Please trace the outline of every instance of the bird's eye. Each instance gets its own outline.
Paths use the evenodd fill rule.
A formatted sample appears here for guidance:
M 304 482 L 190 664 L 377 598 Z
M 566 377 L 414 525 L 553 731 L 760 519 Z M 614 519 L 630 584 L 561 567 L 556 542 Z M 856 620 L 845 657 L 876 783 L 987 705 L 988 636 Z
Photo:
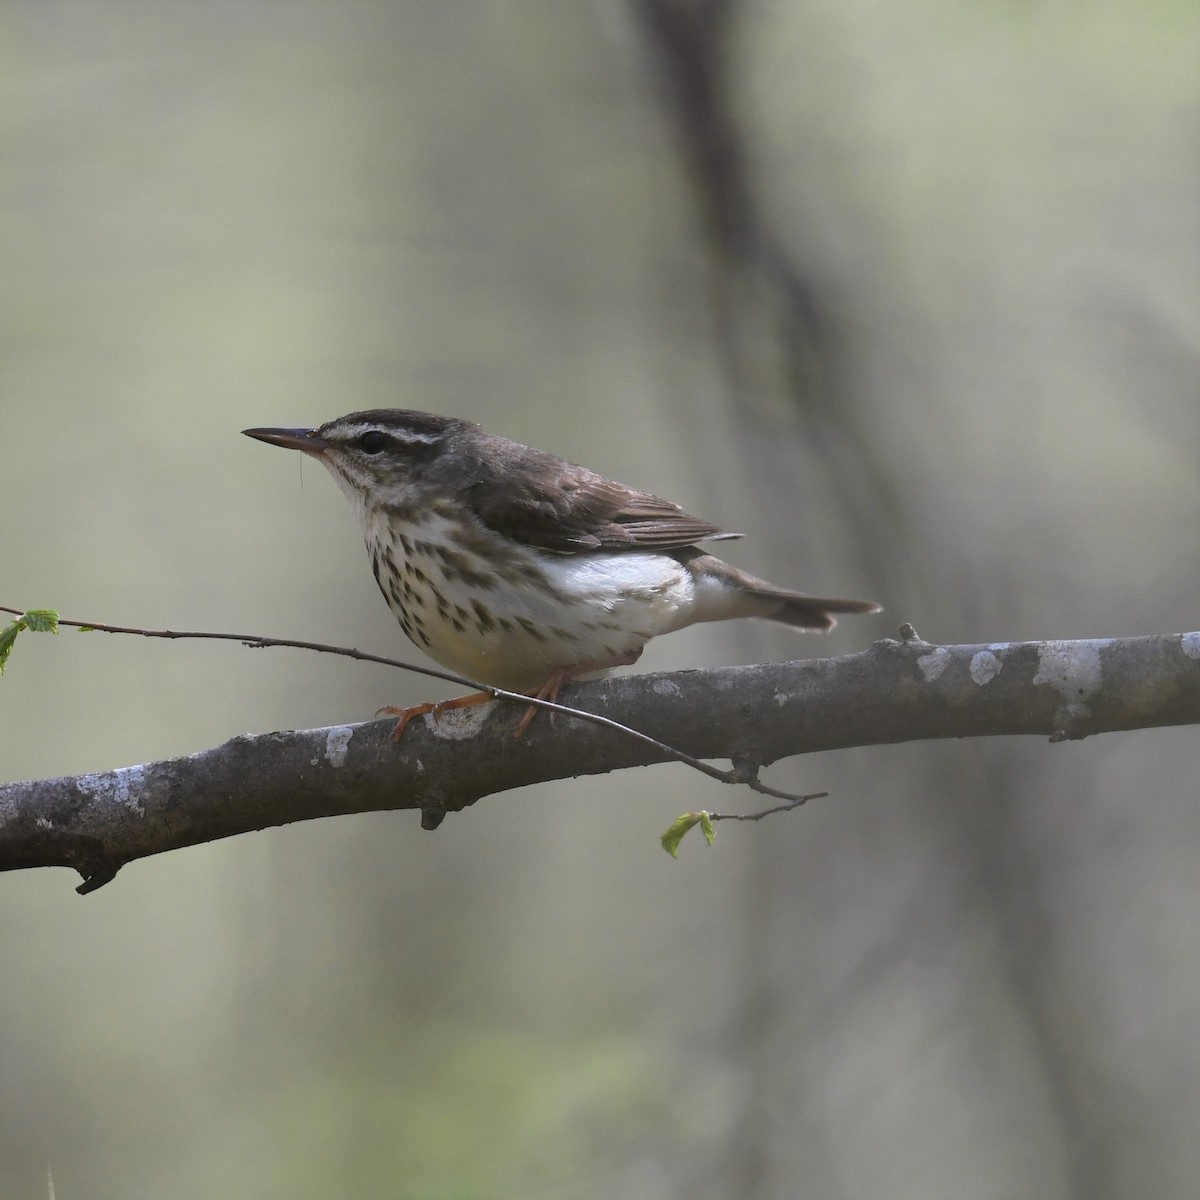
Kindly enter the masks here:
M 382 452 L 388 444 L 388 436 L 377 430 L 371 430 L 362 434 L 357 440 L 358 447 L 363 453 L 374 455 Z

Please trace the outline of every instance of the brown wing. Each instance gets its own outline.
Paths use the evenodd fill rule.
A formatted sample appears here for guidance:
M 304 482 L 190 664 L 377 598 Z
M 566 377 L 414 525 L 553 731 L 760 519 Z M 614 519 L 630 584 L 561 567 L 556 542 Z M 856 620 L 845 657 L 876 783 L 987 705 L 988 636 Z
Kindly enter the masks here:
M 699 542 L 739 537 L 684 512 L 678 504 L 606 479 L 592 471 L 531 448 L 509 443 L 502 471 L 483 470 L 486 477 L 467 489 L 472 507 L 483 524 L 522 543 L 561 553 L 580 553 L 598 549 L 680 549 Z

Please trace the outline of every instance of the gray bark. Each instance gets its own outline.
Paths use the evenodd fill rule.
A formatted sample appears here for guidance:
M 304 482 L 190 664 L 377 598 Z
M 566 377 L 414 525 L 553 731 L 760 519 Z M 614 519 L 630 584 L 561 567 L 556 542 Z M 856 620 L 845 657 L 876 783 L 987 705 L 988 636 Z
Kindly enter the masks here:
M 84 893 L 107 883 L 123 864 L 153 854 L 296 821 L 374 810 L 420 809 L 425 828 L 491 794 L 537 782 L 667 762 L 671 756 L 613 730 L 568 717 L 540 714 L 520 740 L 511 736 L 523 710 L 512 703 L 495 702 L 410 724 L 399 744 L 390 741 L 391 721 L 241 736 L 199 754 L 103 772 L 0 786 L 0 870 L 64 865 L 80 871 Z M 817 751 L 914 740 L 1001 735 L 1042 735 L 1058 741 L 1118 730 L 1200 723 L 1200 632 L 1117 639 L 941 646 L 925 643 L 906 625 L 899 640 L 883 639 L 864 652 L 838 658 L 632 676 L 579 685 L 569 691 L 567 702 L 617 720 L 698 758 L 729 759 L 750 774 L 781 758 Z

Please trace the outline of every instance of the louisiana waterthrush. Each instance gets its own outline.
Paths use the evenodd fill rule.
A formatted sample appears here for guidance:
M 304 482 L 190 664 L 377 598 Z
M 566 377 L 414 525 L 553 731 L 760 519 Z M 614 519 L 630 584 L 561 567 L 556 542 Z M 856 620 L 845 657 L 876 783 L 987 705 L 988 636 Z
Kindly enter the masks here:
M 305 452 L 323 463 L 350 501 L 363 531 L 377 584 L 408 637 L 440 665 L 483 683 L 552 699 L 568 679 L 595 676 L 636 661 L 650 638 L 701 622 L 756 616 L 818 633 L 835 627 L 835 613 L 876 613 L 881 607 L 872 601 L 810 596 L 776 587 L 697 548 L 697 543 L 738 537 L 686 513 L 675 503 L 616 482 L 566 460 L 490 433 L 468 421 L 409 410 L 373 410 L 339 417 L 313 429 L 254 428 L 242 432 L 255 439 Z M 488 699 L 482 695 L 400 710 L 395 738 L 414 715 Z M 520 729 L 537 711 L 530 707 Z

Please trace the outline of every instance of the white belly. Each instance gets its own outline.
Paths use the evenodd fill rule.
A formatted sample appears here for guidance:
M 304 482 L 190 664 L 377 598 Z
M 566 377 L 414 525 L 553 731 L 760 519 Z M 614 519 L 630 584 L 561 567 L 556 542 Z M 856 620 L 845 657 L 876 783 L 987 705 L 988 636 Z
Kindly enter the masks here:
M 539 687 L 555 671 L 588 663 L 610 664 L 639 653 L 649 639 L 692 622 L 696 586 L 691 573 L 671 556 L 652 553 L 603 553 L 561 556 L 509 544 L 500 570 L 472 550 L 459 547 L 448 553 L 443 548 L 456 544 L 434 524 L 441 519 L 432 516 L 403 540 L 379 539 L 386 527 L 367 528 L 367 540 L 385 596 L 410 638 L 442 666 L 476 680 L 522 691 Z

